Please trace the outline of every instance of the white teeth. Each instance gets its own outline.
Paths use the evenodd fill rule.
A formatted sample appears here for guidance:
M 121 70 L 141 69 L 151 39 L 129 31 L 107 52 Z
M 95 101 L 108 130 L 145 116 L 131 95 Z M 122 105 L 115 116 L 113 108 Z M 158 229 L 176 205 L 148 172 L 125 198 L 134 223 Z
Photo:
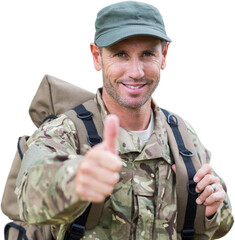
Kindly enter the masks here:
M 128 88 L 134 89 L 138 89 L 142 87 L 144 85 L 138 86 L 126 85 Z

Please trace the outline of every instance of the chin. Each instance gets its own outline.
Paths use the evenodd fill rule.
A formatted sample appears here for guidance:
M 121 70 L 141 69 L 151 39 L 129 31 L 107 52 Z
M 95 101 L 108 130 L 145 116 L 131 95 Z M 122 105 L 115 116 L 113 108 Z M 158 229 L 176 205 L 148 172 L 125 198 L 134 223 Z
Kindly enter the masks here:
M 138 109 L 144 106 L 146 106 L 146 102 L 147 103 L 149 99 L 143 99 L 145 100 L 138 101 L 122 100 L 122 101 L 120 100 L 118 101 L 121 106 L 129 109 Z

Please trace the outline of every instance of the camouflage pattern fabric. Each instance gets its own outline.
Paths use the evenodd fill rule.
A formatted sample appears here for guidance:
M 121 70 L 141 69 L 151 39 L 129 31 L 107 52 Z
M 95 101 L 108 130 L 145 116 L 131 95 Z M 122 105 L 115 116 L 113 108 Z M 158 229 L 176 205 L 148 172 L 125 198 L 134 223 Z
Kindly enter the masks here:
M 120 173 L 121 178 L 110 197 L 106 199 L 103 212 L 99 223 L 93 230 L 87 230 L 83 239 L 104 240 L 108 239 L 119 240 L 150 240 L 154 239 L 167 240 L 182 239 L 176 231 L 177 217 L 177 203 L 175 181 L 175 174 L 171 167 L 173 163 L 169 146 L 164 120 L 159 113 L 159 109 L 153 102 L 153 108 L 155 115 L 155 127 L 150 139 L 146 145 L 137 137 L 124 129 L 120 128 L 118 144 L 119 148 L 119 153 L 124 165 Z M 80 162 L 84 157 L 77 155 L 79 151 L 78 141 L 74 124 L 64 114 L 57 119 L 44 124 L 36 131 L 28 141 L 29 149 L 23 160 L 22 167 L 23 174 L 18 183 L 16 191 L 19 201 L 20 215 L 23 220 L 32 224 L 50 224 L 55 239 L 62 240 L 66 231 L 74 219 L 82 213 L 89 203 L 81 200 L 75 192 L 75 175 Z M 206 230 L 204 235 L 196 235 L 194 239 L 211 239 L 214 235 L 218 236 L 223 235 L 230 229 L 233 222 L 233 218 L 229 206 L 224 204 L 210 220 L 206 218 Z M 196 147 L 200 160 L 205 164 L 209 159 L 208 151 L 202 145 L 194 131 L 189 126 L 189 132 Z M 101 109 L 101 114 L 104 121 L 107 112 L 101 98 L 100 91 L 95 98 Z M 35 148 L 43 153 L 43 158 L 30 154 L 31 149 Z

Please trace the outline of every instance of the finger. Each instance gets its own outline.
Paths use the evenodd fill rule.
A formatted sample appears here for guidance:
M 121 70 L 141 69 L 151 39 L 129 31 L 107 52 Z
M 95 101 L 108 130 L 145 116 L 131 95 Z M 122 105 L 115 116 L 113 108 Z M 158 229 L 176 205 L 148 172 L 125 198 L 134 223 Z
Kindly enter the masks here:
M 203 192 L 200 195 L 197 199 L 197 201 L 196 199 L 197 204 L 201 204 L 205 202 L 207 198 L 211 196 L 213 193 L 214 195 L 214 190 L 212 186 L 211 185 L 207 185 Z M 219 191 L 221 189 L 221 185 L 219 184 L 214 184 L 216 188 L 216 191 Z
M 216 202 L 223 202 L 225 198 L 225 194 L 226 195 L 224 190 L 222 188 L 217 192 L 216 192 L 213 194 L 212 194 L 205 200 L 204 205 L 206 206 L 214 204 Z
M 174 164 L 172 165 L 172 169 L 176 174 L 176 164 Z
M 88 161 L 81 165 L 80 172 L 79 174 L 86 174 L 92 177 L 97 180 L 111 185 L 115 185 L 119 180 L 120 176 L 119 173 L 111 171 L 110 171 L 106 168 L 100 167 L 99 165 L 95 164 L 91 165 Z
M 81 186 L 83 185 L 78 185 L 76 188 L 76 192 L 81 199 L 85 201 L 94 202 L 103 202 L 105 200 L 105 196 L 97 192 L 92 189 L 85 187 Z
M 208 174 L 203 177 L 205 178 L 203 178 L 197 183 L 196 187 L 196 191 L 199 193 L 203 191 L 208 185 L 210 189 L 211 188 L 210 184 L 212 184 L 220 182 L 220 179 L 217 177 L 211 174 Z
M 108 115 L 105 121 L 104 128 L 104 145 L 106 150 L 110 151 L 115 154 L 117 154 L 116 144 L 118 136 L 119 126 L 119 120 L 117 116 L 115 115 Z
M 78 179 L 78 183 L 77 186 L 81 186 L 84 189 L 89 189 L 94 191 L 104 196 L 106 196 L 110 195 L 113 191 L 113 186 L 109 184 L 103 182 L 93 178 L 92 176 L 85 174 L 81 175 L 80 176 Z
M 197 172 L 194 177 L 194 180 L 197 184 L 205 175 L 209 174 L 212 174 L 212 167 L 208 164 L 206 164 L 202 166 Z
M 109 170 L 114 172 L 118 172 L 121 170 L 122 166 L 122 162 L 119 156 L 115 155 L 112 153 L 108 151 L 104 151 L 104 150 L 97 148 L 93 148 L 95 149 L 90 149 L 89 152 L 87 152 L 85 156 L 86 160 L 82 165 L 86 163 L 88 165 L 87 167 L 96 169 L 97 165 L 98 165 L 103 167 Z

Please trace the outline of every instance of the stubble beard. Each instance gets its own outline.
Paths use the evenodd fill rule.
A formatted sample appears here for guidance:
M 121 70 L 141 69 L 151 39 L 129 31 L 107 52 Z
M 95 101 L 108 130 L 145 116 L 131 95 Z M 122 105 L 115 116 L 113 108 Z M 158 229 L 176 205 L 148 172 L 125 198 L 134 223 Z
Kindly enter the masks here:
M 157 87 L 159 83 L 160 79 L 160 74 L 155 84 L 151 90 L 139 101 L 134 104 L 129 101 L 121 96 L 117 90 L 112 84 L 106 77 L 103 71 L 103 86 L 108 95 L 113 99 L 120 105 L 125 108 L 133 110 L 139 109 L 140 108 L 147 102 L 151 99 L 153 93 Z M 144 81 L 150 84 L 152 81 L 147 79 Z M 135 97 L 134 95 L 133 98 Z

